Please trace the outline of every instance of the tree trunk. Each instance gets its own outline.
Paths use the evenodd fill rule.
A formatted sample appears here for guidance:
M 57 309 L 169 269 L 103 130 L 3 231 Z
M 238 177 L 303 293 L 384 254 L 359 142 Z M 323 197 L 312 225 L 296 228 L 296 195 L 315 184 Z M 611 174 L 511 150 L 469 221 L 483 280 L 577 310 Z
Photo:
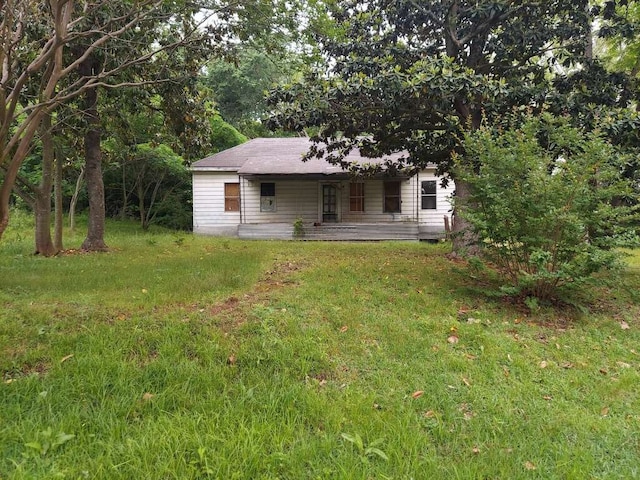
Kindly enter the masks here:
M 35 203 L 34 207 L 35 219 L 35 255 L 39 254 L 47 257 L 55 255 L 58 251 L 54 246 L 51 235 L 51 198 L 53 178 L 54 148 L 51 127 L 51 113 L 46 113 L 42 120 L 40 131 L 41 131 L 42 153 L 42 177 L 40 185 L 35 190 Z
M 96 87 L 86 91 L 84 115 L 87 127 L 84 138 L 85 152 L 85 171 L 89 205 L 88 229 L 87 235 L 80 249 L 90 251 L 105 251 L 109 249 L 104 241 L 105 219 L 105 210 L 104 187 L 101 160 L 101 132 L 100 119 L 97 106 L 98 100 L 98 93 Z M 81 68 L 81 74 L 86 74 L 83 70 L 88 69 L 92 72 L 94 68 L 93 62 L 89 59 L 86 63 L 90 64 Z
M 55 218 L 54 225 L 54 247 L 59 251 L 63 251 L 63 202 L 62 181 L 63 173 L 62 156 L 58 153 L 55 157 L 55 169 L 54 192 Z
M 85 169 L 83 165 L 76 181 L 75 189 L 70 202 L 69 213 L 69 226 L 71 231 L 75 231 L 75 217 L 76 207 L 80 191 L 84 177 Z
M 142 183 L 140 182 L 137 189 L 138 191 L 138 202 L 139 214 L 140 224 L 143 230 L 147 230 L 149 225 L 146 225 L 146 220 L 145 199 L 146 191 L 143 187 Z
M 459 214 L 460 205 L 464 205 L 468 201 L 470 194 L 470 186 L 466 181 L 460 180 L 455 180 L 455 201 L 454 218 L 452 228 L 452 250 L 455 255 L 478 255 L 479 249 L 476 236 L 471 229 L 470 223 Z

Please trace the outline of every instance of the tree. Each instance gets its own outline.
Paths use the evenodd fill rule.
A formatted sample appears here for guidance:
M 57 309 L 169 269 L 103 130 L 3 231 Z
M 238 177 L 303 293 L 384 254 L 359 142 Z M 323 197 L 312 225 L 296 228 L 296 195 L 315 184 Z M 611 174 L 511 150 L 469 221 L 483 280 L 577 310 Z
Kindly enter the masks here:
M 187 74 L 193 71 L 200 54 L 214 55 L 220 53 L 227 41 L 242 24 L 247 35 L 258 35 L 271 23 L 267 17 L 254 22 L 244 23 L 251 15 L 265 15 L 268 1 L 255 0 L 239 3 L 214 0 L 195 2 L 157 0 L 123 1 L 100 0 L 92 2 L 72 0 L 6 0 L 0 4 L 0 170 L 2 174 L 0 186 L 0 239 L 9 222 L 9 200 L 16 183 L 20 167 L 34 145 L 33 141 L 44 117 L 66 103 L 84 96 L 94 133 L 96 115 L 93 97 L 97 88 L 112 89 L 173 82 L 170 69 L 163 68 L 166 62 L 153 62 L 164 55 L 163 60 L 181 58 Z M 88 138 L 94 162 L 98 166 L 98 153 L 95 149 L 96 133 Z M 199 55 L 185 55 L 196 50 Z
M 633 227 L 634 208 L 621 199 L 634 197 L 632 183 L 619 175 L 626 157 L 604 139 L 601 132 L 584 132 L 570 125 L 568 118 L 555 118 L 547 113 L 535 118 L 528 118 L 523 125 L 499 130 L 488 126 L 466 133 L 465 144 L 467 156 L 472 157 L 478 168 L 465 161 L 460 162 L 457 175 L 470 185 L 470 196 L 464 202 L 457 198 L 458 210 L 471 224 L 474 232 L 483 245 L 482 259 L 492 268 L 499 269 L 503 293 L 542 299 L 557 298 L 564 288 L 580 286 L 598 271 L 615 267 L 621 254 L 616 247 L 629 246 L 629 242 L 638 243 Z
M 219 59 L 211 63 L 203 80 L 204 84 L 212 90 L 216 107 L 223 119 L 251 137 L 269 135 L 270 133 L 260 122 L 267 112 L 265 93 L 275 85 L 289 80 L 297 68 L 301 68 L 295 61 L 291 53 L 280 51 L 271 54 L 256 48 L 249 48 L 239 52 L 236 59 L 232 61 L 225 59 Z
M 333 38 L 321 38 L 327 68 L 312 71 L 301 81 L 275 89 L 269 98 L 274 112 L 269 125 L 299 131 L 309 127 L 320 127 L 319 133 L 312 138 L 318 144 L 307 156 L 322 156 L 338 164 L 352 148 L 358 147 L 365 155 L 378 157 L 400 150 L 408 151 L 407 166 L 418 169 L 429 162 L 437 162 L 440 173 L 451 171 L 452 153 L 464 154 L 464 132 L 477 129 L 483 121 L 497 126 L 506 113 L 540 112 L 545 109 L 555 88 L 554 79 L 567 77 L 588 61 L 585 57 L 592 20 L 586 0 L 520 1 L 478 1 L 444 0 L 427 2 L 374 0 L 370 1 L 347 0 L 337 2 L 332 13 L 339 26 Z M 469 227 L 460 217 L 455 224 L 454 250 L 462 250 L 474 239 L 461 234 Z M 453 172 L 458 197 L 468 197 L 468 185 Z
M 632 0 L 616 2 L 609 0 L 593 8 L 603 17 L 599 31 L 601 38 L 601 55 L 611 70 L 629 73 L 633 77 L 640 77 L 640 2 Z

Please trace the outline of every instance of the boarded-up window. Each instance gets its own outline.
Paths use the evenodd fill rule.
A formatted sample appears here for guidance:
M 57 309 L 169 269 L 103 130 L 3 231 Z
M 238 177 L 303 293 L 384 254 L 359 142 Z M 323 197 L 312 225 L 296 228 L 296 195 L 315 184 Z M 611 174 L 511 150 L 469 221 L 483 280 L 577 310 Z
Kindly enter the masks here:
M 384 184 L 384 207 L 383 211 L 387 213 L 397 213 L 401 212 L 401 185 L 399 181 L 385 181 Z
M 357 183 L 350 183 L 350 212 L 364 212 L 364 183 L 359 182 Z
M 271 182 L 266 183 L 261 183 L 260 212 L 275 212 L 276 210 L 275 183 Z
M 435 180 L 431 181 L 421 181 L 421 209 L 437 209 L 436 198 L 436 194 L 437 188 Z
M 225 203 L 225 212 L 233 212 L 240 211 L 240 192 L 239 183 L 224 183 Z

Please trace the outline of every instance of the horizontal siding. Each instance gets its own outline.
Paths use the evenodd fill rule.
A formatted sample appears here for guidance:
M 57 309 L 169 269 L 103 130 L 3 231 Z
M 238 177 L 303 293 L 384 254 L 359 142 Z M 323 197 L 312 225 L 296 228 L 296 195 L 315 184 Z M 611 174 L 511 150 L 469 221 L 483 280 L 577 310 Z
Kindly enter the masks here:
M 237 174 L 228 172 L 210 172 L 204 173 L 194 172 L 193 177 L 193 212 L 194 232 L 199 233 L 216 233 L 225 234 L 232 231 L 240 222 L 240 212 L 225 212 L 224 207 L 224 183 L 235 183 L 239 182 L 239 178 Z
M 436 210 L 427 209 L 421 210 L 421 201 L 420 190 L 418 187 L 418 196 L 417 200 L 418 212 L 418 217 L 419 223 L 432 229 L 440 229 L 444 230 L 444 217 L 446 216 L 450 218 L 452 214 L 452 209 L 451 198 L 455 189 L 453 181 L 449 182 L 446 188 L 441 187 L 441 177 L 436 177 L 434 170 L 421 171 L 417 177 L 415 177 L 417 186 L 420 187 L 420 182 L 424 181 L 433 180 L 437 180 L 436 201 Z
M 250 181 L 243 179 L 241 193 L 243 197 L 242 203 L 243 213 L 243 223 L 272 223 L 276 222 L 291 223 L 298 218 L 302 218 L 304 222 L 316 222 L 318 217 L 318 181 L 275 181 L 275 189 L 276 208 L 275 212 L 260 212 L 260 181 Z
M 364 181 L 364 212 L 350 212 L 349 181 L 331 182 L 314 180 L 275 180 L 276 212 L 260 212 L 260 181 L 243 179 L 233 172 L 193 172 L 194 229 L 195 233 L 220 234 L 235 234 L 239 224 L 279 223 L 292 225 L 295 220 L 301 218 L 306 225 L 321 222 L 322 184 L 333 183 L 338 189 L 339 221 L 345 223 L 358 223 L 369 224 L 395 222 L 418 222 L 422 230 L 437 231 L 444 230 L 444 216 L 451 216 L 450 198 L 454 188 L 453 181 L 445 189 L 440 186 L 440 178 L 435 176 L 433 170 L 426 170 L 408 180 L 401 180 L 401 213 L 383 213 L 383 203 L 384 179 L 369 179 Z M 224 212 L 224 183 L 241 182 L 241 212 Z M 420 181 L 437 180 L 437 210 L 421 210 Z

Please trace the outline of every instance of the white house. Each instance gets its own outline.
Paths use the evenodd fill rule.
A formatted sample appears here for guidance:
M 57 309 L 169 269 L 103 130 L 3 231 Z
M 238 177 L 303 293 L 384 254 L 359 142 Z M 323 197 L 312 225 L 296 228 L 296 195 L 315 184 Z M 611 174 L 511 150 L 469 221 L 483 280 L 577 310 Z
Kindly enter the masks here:
M 379 240 L 390 239 L 431 239 L 443 237 L 445 229 L 445 218 L 451 215 L 450 199 L 454 188 L 453 181 L 444 189 L 433 167 L 410 176 L 381 176 L 355 178 L 348 172 L 321 159 L 301 160 L 311 145 L 308 138 L 258 138 L 201 160 L 192 165 L 193 181 L 193 212 L 194 232 L 200 234 L 237 236 L 241 238 L 290 239 L 299 236 L 308 239 Z M 346 160 L 361 164 L 380 163 L 381 159 L 364 158 L 353 152 Z M 400 153 L 387 158 L 400 158 Z

